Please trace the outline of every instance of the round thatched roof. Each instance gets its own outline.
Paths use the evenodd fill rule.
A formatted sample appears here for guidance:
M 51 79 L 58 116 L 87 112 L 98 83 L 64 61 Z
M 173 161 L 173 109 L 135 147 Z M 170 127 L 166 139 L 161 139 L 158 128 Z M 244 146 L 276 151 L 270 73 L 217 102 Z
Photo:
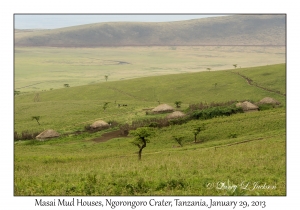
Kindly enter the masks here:
M 46 130 L 41 133 L 37 136 L 36 135 L 36 139 L 41 140 L 43 140 L 49 138 L 59 137 L 61 135 L 55 131 L 51 129 L 47 129 L 49 130 Z
M 90 124 L 90 127 L 95 129 L 96 128 L 107 127 L 110 125 L 108 123 L 102 120 L 97 120 L 99 121 L 95 121 L 91 126 Z
M 171 119 L 183 117 L 186 115 L 182 112 L 180 111 L 176 111 L 166 116 L 166 118 Z
M 274 104 L 279 105 L 280 103 L 280 102 L 270 97 L 266 97 L 259 101 L 260 104 Z
M 174 108 L 166 104 L 161 104 L 159 105 L 152 110 L 154 112 L 171 112 L 175 109 Z
M 242 105 L 241 101 L 240 103 L 239 101 L 236 105 L 236 107 L 241 107 Z
M 246 101 L 242 103 L 241 102 L 241 106 L 244 111 L 257 110 L 258 110 L 258 106 L 256 106 L 256 105 L 251 103 L 247 101 Z

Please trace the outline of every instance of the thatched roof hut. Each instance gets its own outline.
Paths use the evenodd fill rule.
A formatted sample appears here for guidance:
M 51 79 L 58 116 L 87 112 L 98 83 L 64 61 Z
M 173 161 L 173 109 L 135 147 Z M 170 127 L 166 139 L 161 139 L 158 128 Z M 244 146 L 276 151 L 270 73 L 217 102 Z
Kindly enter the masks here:
M 241 101 L 240 103 L 239 101 L 236 105 L 236 107 L 241 107 L 242 105 Z
M 270 97 L 266 97 L 264 98 L 258 102 L 260 103 L 258 104 L 274 104 L 279 105 L 280 103 L 280 102 Z
M 47 129 L 49 130 L 46 130 L 41 133 L 37 136 L 36 135 L 36 139 L 40 140 L 42 141 L 46 139 L 51 138 L 59 137 L 61 135 L 55 131 L 51 129 Z
M 166 116 L 167 119 L 171 119 L 180 118 L 186 116 L 183 112 L 179 111 L 176 111 Z
M 92 124 L 89 126 L 94 129 L 99 128 L 105 128 L 109 127 L 109 124 L 106 122 L 102 120 L 97 120 L 99 121 L 96 121 Z
M 242 102 L 244 103 L 238 103 L 237 102 L 236 107 L 242 107 L 243 111 L 245 112 L 258 111 L 258 106 L 255 106 L 257 105 L 251 103 L 247 101 Z
M 152 108 L 152 112 L 161 113 L 169 112 L 173 112 L 174 110 L 174 108 L 166 104 L 161 104 L 159 105 L 153 109 Z

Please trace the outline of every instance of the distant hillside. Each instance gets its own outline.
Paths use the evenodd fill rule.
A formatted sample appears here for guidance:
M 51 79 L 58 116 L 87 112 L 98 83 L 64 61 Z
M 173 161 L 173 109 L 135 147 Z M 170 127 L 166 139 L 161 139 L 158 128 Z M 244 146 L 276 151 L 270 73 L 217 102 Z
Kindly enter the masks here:
M 61 47 L 90 47 L 113 46 L 144 46 L 197 45 L 285 45 L 286 29 L 286 15 L 233 15 L 231 16 L 224 16 L 182 21 L 159 23 L 114 22 L 110 23 L 102 23 L 92 24 L 49 30 L 33 30 L 31 31 L 15 30 L 15 46 L 38 46 Z

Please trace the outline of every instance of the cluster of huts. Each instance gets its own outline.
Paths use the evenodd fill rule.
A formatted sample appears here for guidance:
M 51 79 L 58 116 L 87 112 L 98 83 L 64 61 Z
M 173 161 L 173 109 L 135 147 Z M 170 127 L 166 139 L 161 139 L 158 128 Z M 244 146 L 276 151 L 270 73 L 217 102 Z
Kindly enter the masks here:
M 269 104 L 278 105 L 281 103 L 276 100 L 272 98 L 268 97 L 265 97 L 256 104 L 254 104 L 248 101 L 240 102 L 236 104 L 236 107 L 242 107 L 243 111 L 245 112 L 249 112 L 258 111 L 259 107 L 256 105 L 264 104 Z M 171 113 L 166 116 L 167 119 L 173 119 L 183 117 L 186 115 L 183 112 L 179 111 L 174 111 L 173 107 L 167 104 L 161 104 L 150 111 L 155 114 L 164 113 Z M 43 141 L 43 140 L 60 136 L 60 134 L 55 131 L 51 129 L 49 129 L 44 131 L 37 136 L 36 135 L 36 139 Z M 98 120 L 89 126 L 93 129 L 104 128 L 108 128 L 109 126 L 110 125 L 106 122 L 102 120 Z
M 266 97 L 264 98 L 258 102 L 257 105 L 256 104 L 254 104 L 248 101 L 240 102 L 236 104 L 236 107 L 242 107 L 243 111 L 246 112 L 258 111 L 259 107 L 257 106 L 258 105 L 263 104 L 268 104 L 279 105 L 280 103 L 280 102 L 274 99 L 269 97 Z

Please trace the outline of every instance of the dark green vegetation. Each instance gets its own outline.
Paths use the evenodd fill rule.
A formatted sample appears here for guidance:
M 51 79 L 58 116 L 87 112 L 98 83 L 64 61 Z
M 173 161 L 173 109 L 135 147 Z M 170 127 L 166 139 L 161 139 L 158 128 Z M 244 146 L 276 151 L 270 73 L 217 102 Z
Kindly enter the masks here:
M 33 47 L 37 46 L 60 47 L 92 47 L 115 46 L 169 46 L 173 45 L 177 46 L 218 45 L 285 45 L 285 29 L 286 19 L 285 15 L 232 15 L 228 16 L 181 21 L 161 23 L 145 23 L 123 22 L 91 24 L 58 29 L 37 31 L 19 30 L 15 30 L 15 46 L 28 46 Z
M 147 115 L 145 109 L 157 106 L 157 100 L 172 105 L 177 101 L 182 101 L 180 111 L 189 111 L 190 104 L 208 104 L 214 102 L 241 101 L 246 100 L 257 102 L 267 96 L 274 98 L 282 103 L 279 107 L 265 106 L 262 111 L 247 113 L 231 113 L 227 116 L 228 110 L 211 108 L 210 113 L 215 113 L 212 118 L 190 120 L 180 125 L 172 125 L 160 128 L 152 127 L 153 135 L 149 136 L 150 143 L 143 148 L 142 161 L 137 160 L 138 147 L 132 144 L 133 138 L 116 138 L 98 144 L 93 139 L 109 131 L 117 129 L 117 127 L 92 133 L 71 134 L 43 142 L 33 140 L 19 141 L 15 142 L 15 172 L 14 195 L 286 195 L 286 113 L 285 96 L 248 83 L 242 76 L 231 72 L 236 71 L 250 78 L 260 86 L 285 93 L 285 64 L 252 68 L 239 68 L 227 71 L 192 73 L 143 78 L 114 82 L 109 80 L 104 83 L 40 92 L 39 101 L 34 103 L 34 93 L 26 93 L 15 95 L 15 131 L 20 132 L 26 130 L 36 131 L 42 128 L 51 128 L 61 133 L 73 132 L 77 130 L 83 130 L 86 125 L 98 119 L 117 122 L 122 125 L 131 122 L 163 117 L 167 114 Z M 236 190 L 216 189 L 217 182 L 239 185 Z M 40 125 L 31 119 L 32 116 L 40 116 Z M 257 185 L 269 185 L 268 189 L 258 189 Z M 119 107 L 119 103 L 128 105 Z M 103 109 L 105 102 L 108 106 Z

